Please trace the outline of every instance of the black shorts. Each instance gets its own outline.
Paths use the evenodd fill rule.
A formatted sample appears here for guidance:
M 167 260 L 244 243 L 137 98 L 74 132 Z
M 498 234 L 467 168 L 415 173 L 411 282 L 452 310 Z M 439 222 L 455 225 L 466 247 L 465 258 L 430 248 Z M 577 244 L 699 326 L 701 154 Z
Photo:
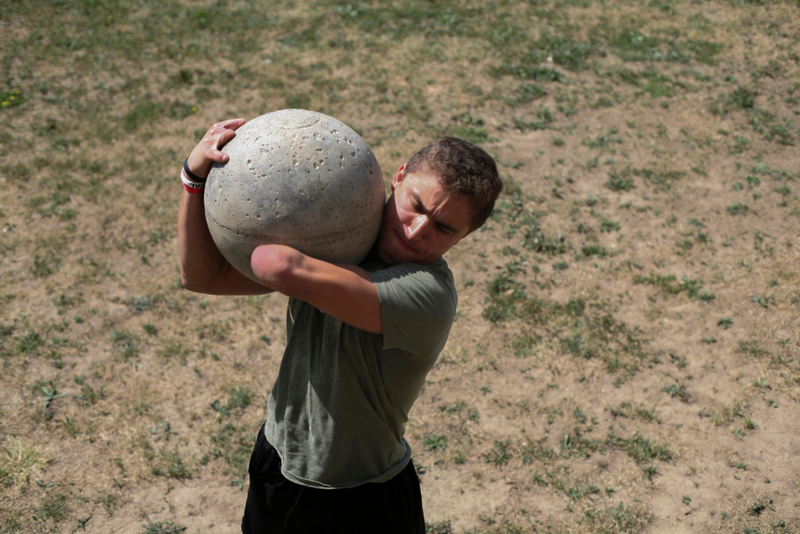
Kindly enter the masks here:
M 425 528 L 419 479 L 412 462 L 391 480 L 383 483 L 366 483 L 354 488 L 340 489 L 318 489 L 299 485 L 288 480 L 281 473 L 281 461 L 277 452 L 267 440 L 262 425 L 251 457 L 249 468 L 250 483 L 241 531 L 245 534 L 336 534 L 340 533 L 357 534 L 363 533 L 400 534 L 424 534 Z

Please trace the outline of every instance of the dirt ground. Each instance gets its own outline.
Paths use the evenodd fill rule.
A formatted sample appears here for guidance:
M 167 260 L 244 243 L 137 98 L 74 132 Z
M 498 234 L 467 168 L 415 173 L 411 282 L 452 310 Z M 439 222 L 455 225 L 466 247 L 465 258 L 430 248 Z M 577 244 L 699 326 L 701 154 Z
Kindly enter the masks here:
M 0 2 L 0 31 L 6 80 L 0 86 L 0 227 L 0 533 L 55 532 L 119 533 L 238 532 L 247 488 L 246 464 L 283 352 L 286 299 L 279 295 L 231 298 L 194 294 L 181 287 L 177 259 L 177 210 L 181 194 L 179 166 L 208 124 L 294 106 L 328 113 L 354 126 L 373 149 L 387 180 L 414 150 L 445 133 L 477 142 L 495 157 L 506 187 L 491 220 L 446 255 L 459 291 L 458 315 L 448 342 L 415 407 L 406 430 L 421 481 L 429 533 L 800 533 L 800 272 L 800 128 L 800 6 L 795 2 L 499 2 L 312 3 L 174 2 L 141 5 L 119 2 Z

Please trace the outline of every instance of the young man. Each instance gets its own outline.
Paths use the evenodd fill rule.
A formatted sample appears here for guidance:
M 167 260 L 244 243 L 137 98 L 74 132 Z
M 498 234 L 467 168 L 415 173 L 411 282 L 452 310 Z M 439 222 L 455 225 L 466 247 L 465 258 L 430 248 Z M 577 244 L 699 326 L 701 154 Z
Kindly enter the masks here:
M 244 122 L 243 118 L 214 124 L 187 159 L 182 177 L 185 187 L 179 218 L 179 241 L 183 284 L 189 290 L 218 295 L 258 294 L 278 291 L 290 297 L 287 316 L 287 343 L 278 376 L 269 399 L 268 420 L 259 433 L 249 466 L 250 484 L 242 526 L 243 533 L 423 533 L 425 529 L 418 477 L 412 464 L 410 447 L 403 437 L 408 414 L 447 339 L 458 300 L 452 275 L 441 255 L 486 221 L 502 188 L 493 159 L 482 150 L 460 139 L 443 138 L 414 155 L 393 177 L 379 236 L 367 259 L 360 266 L 326 263 L 282 245 L 262 245 L 253 252 L 250 264 L 261 285 L 240 274 L 225 260 L 211 239 L 205 219 L 201 183 L 214 162 L 225 163 L 229 157 L 220 151 Z

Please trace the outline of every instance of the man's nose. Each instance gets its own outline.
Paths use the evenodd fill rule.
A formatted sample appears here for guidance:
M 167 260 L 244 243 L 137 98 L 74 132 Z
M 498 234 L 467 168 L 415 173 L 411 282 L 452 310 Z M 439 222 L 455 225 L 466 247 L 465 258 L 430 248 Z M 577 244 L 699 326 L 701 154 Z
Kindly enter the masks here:
M 427 215 L 419 214 L 414 218 L 409 226 L 407 235 L 408 239 L 412 239 L 416 237 L 421 234 L 423 230 L 427 227 L 428 219 Z

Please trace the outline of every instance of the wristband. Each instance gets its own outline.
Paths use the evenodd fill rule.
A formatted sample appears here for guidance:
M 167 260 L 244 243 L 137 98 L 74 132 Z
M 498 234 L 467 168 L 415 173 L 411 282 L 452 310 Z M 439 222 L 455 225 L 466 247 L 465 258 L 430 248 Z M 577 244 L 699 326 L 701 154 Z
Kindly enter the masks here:
M 186 174 L 184 169 L 182 169 L 181 174 L 181 179 L 183 183 L 184 187 L 188 193 L 193 194 L 200 194 L 204 192 L 205 182 L 195 182 L 189 179 Z
M 206 178 L 202 178 L 196 175 L 189 169 L 188 162 L 188 157 L 183 164 L 183 169 L 186 175 L 190 181 L 197 183 L 204 183 L 206 180 Z

